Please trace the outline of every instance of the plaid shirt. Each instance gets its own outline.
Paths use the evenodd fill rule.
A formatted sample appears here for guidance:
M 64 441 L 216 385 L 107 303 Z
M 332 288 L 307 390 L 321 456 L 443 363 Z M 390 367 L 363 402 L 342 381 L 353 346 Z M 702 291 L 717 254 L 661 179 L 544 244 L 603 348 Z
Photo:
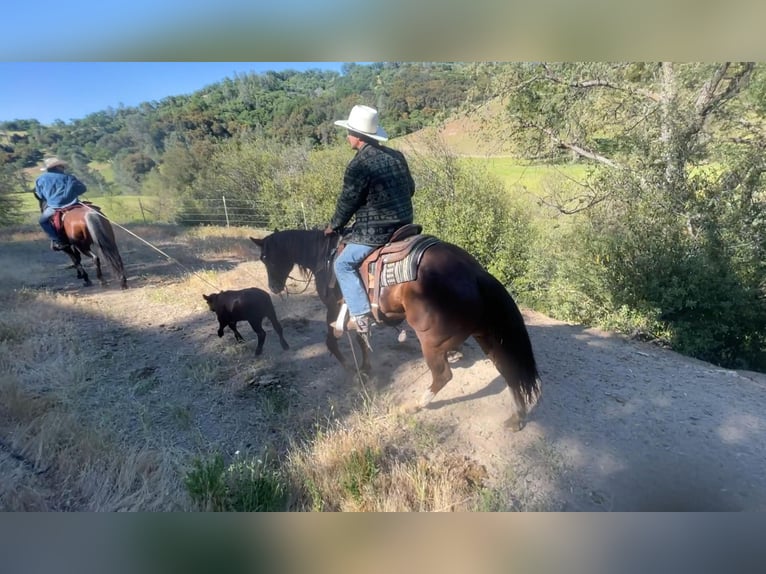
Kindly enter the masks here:
M 412 196 L 415 190 L 415 185 L 404 155 L 399 151 L 376 144 L 365 143 L 348 165 L 345 172 L 342 192 L 338 198 L 335 212 L 329 224 L 334 230 L 341 230 L 355 215 L 355 222 L 348 238 L 349 242 L 372 246 L 378 246 L 387 243 L 394 231 L 403 225 L 413 222 Z

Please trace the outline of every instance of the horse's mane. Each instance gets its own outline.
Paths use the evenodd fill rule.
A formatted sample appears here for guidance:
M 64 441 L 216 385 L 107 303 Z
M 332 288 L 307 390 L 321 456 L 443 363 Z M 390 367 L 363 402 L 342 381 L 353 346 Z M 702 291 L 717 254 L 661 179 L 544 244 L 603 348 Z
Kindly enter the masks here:
M 317 229 L 302 230 L 298 228 L 276 232 L 268 238 L 270 243 L 287 259 L 291 261 L 299 267 L 302 273 L 306 274 L 311 271 L 315 273 L 323 269 L 326 264 L 331 248 L 331 240 L 324 236 L 323 230 Z

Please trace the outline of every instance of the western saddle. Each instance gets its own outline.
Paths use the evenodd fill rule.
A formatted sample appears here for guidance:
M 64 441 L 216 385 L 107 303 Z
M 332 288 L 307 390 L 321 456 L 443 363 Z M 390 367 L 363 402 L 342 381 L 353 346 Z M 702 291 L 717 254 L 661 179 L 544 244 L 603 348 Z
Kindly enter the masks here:
M 421 258 L 426 249 L 439 242 L 438 238 L 428 235 L 421 235 L 422 225 L 408 224 L 397 230 L 386 244 L 372 251 L 363 261 L 359 269 L 360 275 L 370 301 L 373 316 L 378 323 L 382 321 L 379 307 L 380 295 L 383 287 L 417 279 L 417 269 Z M 342 249 L 340 245 L 338 252 Z

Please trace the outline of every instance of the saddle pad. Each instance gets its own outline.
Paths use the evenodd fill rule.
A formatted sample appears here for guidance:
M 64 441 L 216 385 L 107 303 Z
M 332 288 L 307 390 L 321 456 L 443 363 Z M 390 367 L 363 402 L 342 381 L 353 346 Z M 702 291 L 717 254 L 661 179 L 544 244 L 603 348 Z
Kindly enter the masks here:
M 381 286 L 384 287 L 414 280 L 417 278 L 417 272 L 420 261 L 424 252 L 433 245 L 441 241 L 435 237 L 426 235 L 421 235 L 415 239 L 408 255 L 404 258 L 393 263 L 386 263 L 383 257 L 383 267 L 380 280 Z

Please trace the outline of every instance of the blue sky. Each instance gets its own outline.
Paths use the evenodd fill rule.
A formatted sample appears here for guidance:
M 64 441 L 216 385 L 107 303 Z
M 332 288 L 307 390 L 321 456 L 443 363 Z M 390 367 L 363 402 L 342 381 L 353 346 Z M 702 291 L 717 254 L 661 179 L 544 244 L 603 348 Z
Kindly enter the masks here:
M 259 73 L 267 71 L 321 69 L 341 71 L 343 63 L 339 62 L 0 62 L 0 121 L 19 119 L 35 119 L 47 125 L 58 119 L 68 122 L 111 107 L 135 106 L 143 102 L 158 101 L 168 96 L 188 94 L 229 77 L 248 72 Z
M 75 0 L 67 2 L 11 0 L 3 3 L 0 39 L 0 61 L 110 62 L 180 61 L 197 62 L 256 61 L 358 61 L 597 60 L 669 60 L 682 61 L 762 60 L 766 52 L 762 23 L 766 5 L 753 0 L 651 0 L 611 3 L 606 10 L 604 0 L 537 0 L 533 2 L 498 0 L 391 0 L 375 3 L 346 0 L 215 0 L 134 0 L 130 2 Z

